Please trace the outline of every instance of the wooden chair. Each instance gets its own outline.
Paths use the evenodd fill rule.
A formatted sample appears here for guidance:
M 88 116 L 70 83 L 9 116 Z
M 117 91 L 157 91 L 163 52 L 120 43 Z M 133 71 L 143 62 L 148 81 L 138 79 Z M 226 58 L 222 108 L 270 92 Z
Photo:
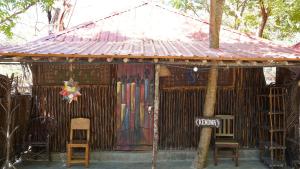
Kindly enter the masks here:
M 56 128 L 56 123 L 54 119 L 50 117 L 39 116 L 31 119 L 28 125 L 27 133 L 28 134 L 24 135 L 23 142 L 23 147 L 22 158 L 28 160 L 42 160 L 46 159 L 51 162 L 50 145 L 50 138 L 53 133 L 54 133 L 54 129 Z
M 69 143 L 67 145 L 67 165 L 69 168 L 71 164 L 73 164 L 84 163 L 86 168 L 87 167 L 89 166 L 89 150 L 90 130 L 90 119 L 84 118 L 73 118 L 75 119 L 71 119 L 70 139 Z M 78 140 L 74 139 L 74 131 L 78 130 L 87 132 L 86 133 L 86 139 L 84 140 Z M 74 158 L 73 153 L 73 149 L 75 148 L 82 148 L 85 150 L 84 153 L 84 157 Z
M 228 156 L 230 157 L 234 160 L 235 158 L 235 165 L 238 166 L 239 150 L 239 143 L 236 141 L 235 140 L 234 133 L 235 129 L 234 116 L 230 115 L 216 115 L 216 118 L 219 118 L 221 122 L 221 124 L 220 128 L 215 129 L 214 137 L 215 137 L 214 156 L 214 162 L 216 166 L 218 162 L 219 153 L 219 149 L 228 149 L 232 150 L 232 155 Z

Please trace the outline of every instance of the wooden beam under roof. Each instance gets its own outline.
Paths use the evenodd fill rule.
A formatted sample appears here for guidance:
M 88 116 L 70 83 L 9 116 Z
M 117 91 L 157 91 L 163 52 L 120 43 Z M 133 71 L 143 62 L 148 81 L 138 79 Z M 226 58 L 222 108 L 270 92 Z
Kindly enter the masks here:
M 31 57 L 32 60 L 37 61 L 41 59 L 41 57 Z
M 18 56 L 10 58 L 14 61 L 19 61 L 25 57 L 19 57 Z
M 96 59 L 94 58 L 88 58 L 88 62 L 90 63 L 94 61 Z

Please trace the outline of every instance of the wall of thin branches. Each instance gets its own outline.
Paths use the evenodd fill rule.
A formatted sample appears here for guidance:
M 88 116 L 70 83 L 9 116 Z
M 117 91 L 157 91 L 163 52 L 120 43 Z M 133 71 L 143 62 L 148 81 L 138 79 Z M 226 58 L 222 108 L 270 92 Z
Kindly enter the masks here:
M 286 122 L 286 145 L 287 151 L 286 155 L 287 163 L 292 166 L 293 161 L 296 160 L 300 160 L 300 106 L 299 108 L 300 102 L 300 92 L 299 85 L 298 83 L 300 78 L 299 75 L 299 69 L 295 68 L 278 68 L 277 73 L 276 80 L 278 85 L 285 86 L 288 90 L 287 103 L 288 103 L 287 107 Z
M 58 93 L 61 89 L 62 79 L 67 80 L 68 76 L 62 74 L 64 71 L 70 73 L 67 65 L 62 65 L 58 66 L 52 65 L 37 65 L 32 67 L 34 78 L 33 96 L 37 96 L 39 101 L 46 100 L 44 110 L 39 111 L 42 114 L 46 112 L 47 116 L 54 117 L 57 122 L 56 132 L 51 138 L 51 147 L 53 151 L 64 152 L 68 137 L 70 119 L 74 117 L 88 117 L 92 119 L 92 150 L 113 150 L 116 142 L 115 137 L 115 117 L 114 113 L 115 99 L 115 86 L 114 82 L 115 72 L 114 65 L 95 66 L 95 70 L 92 74 L 86 66 L 82 66 L 75 71 L 75 79 L 82 83 L 81 96 L 78 102 L 67 104 Z M 193 149 L 197 146 L 199 139 L 200 129 L 194 125 L 195 118 L 202 115 L 203 105 L 205 97 L 206 73 L 200 69 L 199 73 L 192 73 L 190 68 L 185 68 L 169 67 L 172 76 L 161 78 L 160 99 L 159 143 L 160 149 Z M 256 68 L 238 68 L 236 69 L 225 69 L 219 79 L 218 95 L 216 106 L 216 114 L 231 114 L 235 115 L 236 121 L 236 136 L 238 140 L 243 147 L 256 147 L 258 144 L 258 117 L 256 99 L 257 95 L 261 94 L 262 90 L 265 86 L 265 82 L 262 69 Z M 45 71 L 48 72 L 49 77 L 45 76 Z M 82 77 L 79 75 L 90 73 Z M 50 72 L 56 69 L 56 72 Z M 92 65 L 89 69 L 93 69 Z
M 293 82 L 287 86 L 288 92 L 287 103 L 290 103 L 287 107 L 286 122 L 286 140 L 287 152 L 286 156 L 287 162 L 291 167 L 294 160 L 299 160 L 300 158 L 300 134 L 299 121 L 300 115 L 299 117 L 300 91 L 297 82 Z
M 196 117 L 201 117 L 202 115 L 206 92 L 205 87 L 200 86 L 198 87 L 186 84 L 185 87 L 177 88 L 172 85 L 161 89 L 160 93 L 161 105 L 160 103 L 159 130 L 160 137 L 159 142 L 160 149 L 195 149 L 198 144 L 201 129 L 195 126 L 194 121 Z M 235 69 L 233 74 L 227 76 L 235 76 L 235 78 L 227 77 L 230 79 L 237 79 L 231 83 L 235 84 L 231 86 L 218 86 L 216 107 L 215 110 L 215 114 L 229 114 L 234 115 L 236 119 L 235 129 L 235 135 L 242 147 L 256 147 L 258 143 L 258 116 L 256 100 L 257 94 L 261 93 L 262 89 L 265 85 L 264 77 L 261 69 Z M 176 75 L 171 75 L 174 77 L 167 77 L 177 79 Z
M 36 105 L 39 105 L 36 113 L 39 115 L 53 118 L 56 123 L 55 129 L 50 139 L 50 147 L 52 151 L 59 152 L 64 152 L 66 149 L 66 144 L 69 139 L 70 122 L 72 118 L 80 117 L 89 118 L 91 119 L 91 139 L 90 141 L 92 150 L 111 150 L 114 148 L 115 138 L 115 116 L 114 112 L 115 98 L 115 88 L 112 82 L 114 75 L 114 65 L 92 65 L 76 64 L 72 65 L 68 64 L 61 65 L 41 64 L 36 64 L 31 67 L 33 74 L 33 90 L 32 88 L 33 97 L 36 97 Z M 67 103 L 59 93 L 62 89 L 63 81 L 67 81 L 70 77 L 79 82 L 81 95 L 78 101 L 73 101 L 71 104 Z
M 91 140 L 90 142 L 93 150 L 112 150 L 114 145 L 114 135 L 115 131 L 114 122 L 115 116 L 113 112 L 114 110 L 114 87 L 110 86 L 105 86 L 89 85 L 87 86 L 81 86 L 81 95 L 79 100 L 70 104 L 63 100 L 61 95 L 59 95 L 61 88 L 60 86 L 37 86 L 33 88 L 34 95 L 38 97 L 38 101 L 46 100 L 43 107 L 41 111 L 40 110 L 41 115 L 54 118 L 56 122 L 55 131 L 51 137 L 51 150 L 58 152 L 64 152 L 66 148 L 66 144 L 69 139 L 69 134 L 70 124 L 71 118 L 75 118 L 80 117 L 87 118 L 91 119 Z
M 37 97 L 37 102 L 41 105 L 38 112 L 40 115 L 52 117 L 57 121 L 55 131 L 51 138 L 51 151 L 64 152 L 69 135 L 69 127 L 70 119 L 74 117 L 87 117 L 91 119 L 92 132 L 91 145 L 93 150 L 113 150 L 116 142 L 115 137 L 116 132 L 114 106 L 115 108 L 115 93 L 116 95 L 114 80 L 115 73 L 114 65 L 98 66 L 89 68 L 97 71 L 90 72 L 87 66 L 81 66 L 75 71 L 74 76 L 81 84 L 81 91 L 82 95 L 78 102 L 74 102 L 70 104 L 66 103 L 59 94 L 63 79 L 67 80 L 71 74 L 68 65 L 51 66 L 37 65 L 32 67 L 34 76 L 33 97 Z M 200 135 L 200 129 L 194 125 L 195 118 L 201 116 L 205 99 L 205 71 L 194 74 L 190 72 L 190 68 L 179 69 L 170 67 L 171 72 L 171 76 L 165 78 L 161 78 L 160 99 L 159 134 L 159 149 L 195 149 L 198 143 Z M 237 69 L 231 69 L 222 74 L 217 93 L 216 114 L 231 114 L 235 115 L 236 121 L 236 136 L 242 147 L 256 147 L 258 144 L 258 130 L 257 95 L 262 93 L 265 86 L 265 82 L 262 69 L 256 68 L 239 68 Z M 299 106 L 299 91 L 297 83 L 288 85 L 289 93 L 288 102 L 293 106 L 288 106 L 287 117 L 287 139 L 288 151 L 290 155 L 295 157 L 299 152 Z M 14 154 L 20 151 L 24 135 L 26 135 L 27 124 L 30 116 L 30 96 L 15 96 L 13 100 L 13 105 L 21 104 L 15 116 L 14 125 L 21 125 L 14 139 Z M 3 139 L 0 139 L 0 160 L 3 155 L 4 146 Z M 0 113 L 0 126 L 4 124 L 3 114 Z M 56 72 L 48 73 L 49 77 L 45 77 L 44 71 L 52 71 L 56 69 Z M 89 75 L 80 76 L 85 73 L 89 73 Z M 64 71 L 70 73 L 62 75 Z

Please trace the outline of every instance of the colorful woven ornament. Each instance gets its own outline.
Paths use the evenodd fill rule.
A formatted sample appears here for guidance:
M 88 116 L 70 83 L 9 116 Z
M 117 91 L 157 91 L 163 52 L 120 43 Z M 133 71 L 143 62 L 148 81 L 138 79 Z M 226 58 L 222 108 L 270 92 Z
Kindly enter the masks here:
M 70 103 L 74 100 L 75 101 L 77 101 L 79 96 L 81 96 L 80 89 L 78 85 L 78 82 L 74 81 L 71 77 L 69 80 L 70 81 L 64 81 L 64 87 L 63 85 L 62 89 L 59 94 L 63 96 L 63 100 L 65 100 L 69 103 Z

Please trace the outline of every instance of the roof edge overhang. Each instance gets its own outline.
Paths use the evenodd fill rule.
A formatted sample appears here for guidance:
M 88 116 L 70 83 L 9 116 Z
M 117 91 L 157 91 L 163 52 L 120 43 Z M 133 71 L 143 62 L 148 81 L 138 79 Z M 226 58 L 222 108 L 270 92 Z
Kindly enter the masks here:
M 300 67 L 300 57 L 291 58 L 281 57 L 276 58 L 272 57 L 253 57 L 249 58 L 241 57 L 229 57 L 207 56 L 154 56 L 132 55 L 93 55 L 71 54 L 44 54 L 22 53 L 0 53 L 0 62 L 6 63 L 11 62 L 34 63 L 60 63 L 58 64 L 68 63 L 72 62 L 77 63 L 114 64 L 126 63 L 153 64 L 158 64 L 175 65 L 173 64 L 182 65 L 190 65 L 209 66 L 213 64 L 216 64 L 221 67 L 256 67 L 289 66 L 287 67 L 294 66 Z

